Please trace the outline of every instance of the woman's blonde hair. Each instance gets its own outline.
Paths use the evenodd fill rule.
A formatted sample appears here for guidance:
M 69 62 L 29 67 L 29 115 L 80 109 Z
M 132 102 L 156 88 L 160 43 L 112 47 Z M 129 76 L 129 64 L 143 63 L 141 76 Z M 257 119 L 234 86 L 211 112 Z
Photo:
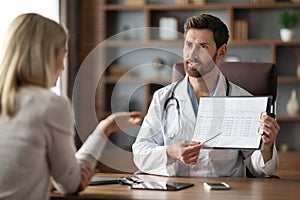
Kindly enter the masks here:
M 1 115 L 11 116 L 16 112 L 15 103 L 16 94 L 19 88 L 25 85 L 34 85 L 46 88 L 52 87 L 55 73 L 56 74 L 55 57 L 58 53 L 59 49 L 63 47 L 66 43 L 67 38 L 66 33 L 63 27 L 54 21 L 37 14 L 31 13 L 23 14 L 15 18 L 9 27 L 5 40 L 4 48 L 1 55 L 0 74 L 0 111 Z

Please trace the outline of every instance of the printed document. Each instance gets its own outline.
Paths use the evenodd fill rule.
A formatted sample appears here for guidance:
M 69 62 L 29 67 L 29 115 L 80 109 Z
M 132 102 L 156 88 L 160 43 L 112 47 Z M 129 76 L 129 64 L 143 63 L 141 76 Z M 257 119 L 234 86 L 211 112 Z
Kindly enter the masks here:
M 201 97 L 200 99 L 197 117 L 196 125 L 195 125 L 193 141 L 199 141 L 204 143 L 204 148 L 218 148 L 241 149 L 261 149 L 261 136 L 262 132 L 260 129 L 260 121 L 261 115 L 269 109 L 269 97 L 242 96 L 244 97 Z

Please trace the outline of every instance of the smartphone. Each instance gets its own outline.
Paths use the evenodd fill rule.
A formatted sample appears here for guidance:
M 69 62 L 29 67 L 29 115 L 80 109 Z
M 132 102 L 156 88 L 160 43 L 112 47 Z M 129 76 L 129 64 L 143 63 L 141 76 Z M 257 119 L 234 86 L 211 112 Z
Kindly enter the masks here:
M 210 190 L 226 190 L 230 189 L 230 187 L 227 183 L 223 182 L 216 182 L 212 183 L 210 182 L 207 182 L 203 183 L 204 188 Z

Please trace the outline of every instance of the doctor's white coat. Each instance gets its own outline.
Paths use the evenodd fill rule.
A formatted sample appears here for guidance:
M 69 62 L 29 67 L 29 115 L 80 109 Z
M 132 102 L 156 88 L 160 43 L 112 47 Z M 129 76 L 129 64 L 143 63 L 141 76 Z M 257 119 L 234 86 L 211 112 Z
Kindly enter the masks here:
M 164 103 L 170 96 L 175 84 L 175 82 L 155 92 L 151 103 L 135 142 L 132 147 L 133 151 L 134 161 L 138 169 L 142 172 L 152 174 L 167 176 L 187 176 L 210 177 L 246 177 L 246 165 L 254 176 L 261 177 L 272 175 L 275 171 L 278 165 L 278 157 L 275 145 L 274 146 L 272 159 L 266 163 L 264 163 L 260 150 L 255 151 L 251 150 L 223 150 L 201 149 L 197 164 L 193 165 L 187 165 L 178 160 L 174 160 L 168 159 L 166 151 L 167 146 L 171 144 L 177 143 L 183 140 L 192 140 L 196 117 L 187 89 L 187 75 L 178 85 L 174 91 L 175 95 L 179 102 L 180 116 L 178 116 L 178 112 L 175 106 L 170 106 L 167 117 L 164 111 Z M 217 85 L 214 96 L 226 96 L 226 78 L 220 73 L 219 79 Z M 249 96 L 251 94 L 229 81 L 229 96 Z M 170 104 L 176 104 L 176 101 L 171 101 Z M 168 128 L 163 126 L 167 124 Z

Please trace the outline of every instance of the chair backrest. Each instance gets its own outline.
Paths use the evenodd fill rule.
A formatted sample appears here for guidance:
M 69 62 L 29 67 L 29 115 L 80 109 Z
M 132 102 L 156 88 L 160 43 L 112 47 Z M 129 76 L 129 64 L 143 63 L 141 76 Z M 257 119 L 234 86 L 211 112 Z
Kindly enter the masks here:
M 260 96 L 266 95 L 270 95 L 273 97 L 272 102 L 272 106 L 275 103 L 277 95 L 277 71 L 275 63 L 259 62 L 221 62 L 218 67 L 228 80 L 243 88 L 252 94 Z M 184 70 L 183 63 L 174 63 L 173 68 L 172 81 L 176 81 L 182 78 L 185 74 Z

